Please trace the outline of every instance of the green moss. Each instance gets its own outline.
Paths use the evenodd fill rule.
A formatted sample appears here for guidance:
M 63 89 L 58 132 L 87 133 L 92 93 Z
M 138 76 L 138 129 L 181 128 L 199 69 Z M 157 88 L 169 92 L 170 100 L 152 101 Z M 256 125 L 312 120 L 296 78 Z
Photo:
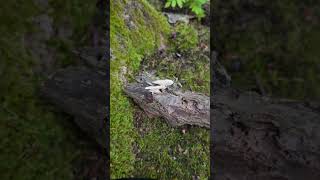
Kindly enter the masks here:
M 218 16 L 216 17 L 220 23 L 215 25 L 216 32 L 219 32 L 219 43 L 214 43 L 221 54 L 223 58 L 221 60 L 231 73 L 233 85 L 245 89 L 256 88 L 256 81 L 255 76 L 259 76 L 262 84 L 269 95 L 280 97 L 299 99 L 312 98 L 320 99 L 320 78 L 317 73 L 318 69 L 317 65 L 320 54 L 318 50 L 317 42 L 320 40 L 319 25 L 315 24 L 304 15 L 301 15 L 301 11 L 307 11 L 315 18 L 317 13 L 315 9 L 319 7 L 319 2 L 312 5 L 307 2 L 295 0 L 293 1 L 284 1 L 272 3 L 262 2 L 248 4 L 249 9 L 245 9 L 242 3 L 234 0 L 233 3 L 219 2 L 213 4 Z M 243 63 L 242 69 L 238 72 L 232 72 L 233 62 L 239 60 Z M 253 9 L 258 6 L 264 8 L 266 12 L 270 12 L 271 16 L 267 16 L 263 14 L 254 12 Z M 244 26 L 239 20 L 243 17 L 254 17 L 246 22 Z M 227 21 L 224 17 L 229 17 L 235 21 Z M 218 47 L 223 44 L 224 48 Z M 235 9 L 231 10 L 234 6 Z
M 178 128 L 172 128 L 164 122 L 166 121 L 160 118 L 154 119 L 141 116 L 138 119 L 140 126 L 136 128 L 136 131 L 141 131 L 136 143 L 138 150 L 135 166 L 136 172 L 135 177 L 150 177 L 160 179 L 192 179 L 193 176 L 198 176 L 202 179 L 208 179 L 209 175 L 209 135 L 208 131 L 200 128 L 193 127 L 188 129 L 185 134 Z M 151 56 L 146 60 L 144 65 L 149 70 L 156 70 L 157 76 L 171 79 L 178 78 L 185 90 L 190 90 L 203 93 L 209 95 L 210 87 L 210 69 L 209 71 L 210 60 L 202 50 L 198 49 L 196 44 L 189 52 L 181 53 L 183 57 L 177 58 L 174 53 L 170 53 L 164 58 L 157 55 Z M 209 38 L 209 29 L 204 28 L 203 39 Z M 190 25 L 185 28 L 192 29 Z M 185 38 L 189 38 L 187 35 Z
M 73 0 L 70 1 L 54 0 L 49 1 L 50 9 L 44 9 L 43 11 L 47 10 L 49 15 L 53 20 L 53 26 L 60 28 L 66 26 L 65 28 L 69 28 L 72 32 L 72 36 L 69 40 L 62 39 L 58 37 L 54 37 L 49 40 L 47 44 L 50 47 L 56 49 L 56 62 L 58 67 L 65 67 L 70 65 L 75 64 L 74 55 L 72 52 L 73 48 L 86 46 L 89 42 L 90 37 L 88 32 L 92 24 L 92 20 L 96 10 L 95 3 L 96 2 Z M 101 23 L 100 27 L 104 26 Z
M 58 0 L 50 0 L 49 2 L 50 6 L 49 15 L 54 18 L 53 19 L 54 24 L 56 27 L 66 25 L 64 24 L 71 25 L 73 30 L 74 30 L 73 39 L 76 40 L 78 46 L 79 45 L 85 44 L 87 39 L 82 37 L 87 33 L 88 29 L 88 26 L 92 19 L 95 12 L 96 11 L 95 2 L 86 1 L 80 0 L 72 0 L 68 1 Z M 83 41 L 78 41 L 81 40 Z
M 148 129 L 148 133 L 142 136 L 138 134 L 139 128 L 134 128 L 133 106 L 122 92 L 123 83 L 120 80 L 123 72 L 122 67 L 127 67 L 127 78 L 133 76 L 140 68 L 141 59 L 145 58 L 149 68 L 157 70 L 159 76 L 170 78 L 174 76 L 185 81 L 184 87 L 209 94 L 209 59 L 204 57 L 197 49 L 198 41 L 198 35 L 196 30 L 191 26 L 180 25 L 176 29 L 180 34 L 172 49 L 178 49 L 182 51 L 191 50 L 193 52 L 184 54 L 186 58 L 182 64 L 178 59 L 166 58 L 161 58 L 153 55 L 161 43 L 166 43 L 167 36 L 170 31 L 166 20 L 145 1 L 138 3 L 135 1 L 113 1 L 111 4 L 111 25 L 110 30 L 112 55 L 116 58 L 111 61 L 111 131 L 111 174 L 112 178 L 117 178 L 133 176 L 138 177 L 154 177 L 162 179 L 190 179 L 193 175 L 197 175 L 204 179 L 208 177 L 209 169 L 209 133 L 205 130 L 198 128 L 193 128 L 185 134 L 181 134 L 181 130 L 170 128 L 163 120 L 146 118 L 142 122 L 142 128 Z M 188 64 L 193 67 L 192 73 L 188 73 L 189 69 L 180 68 L 180 66 Z M 137 147 L 141 153 L 135 153 L 133 147 Z M 123 11 L 132 16 L 124 18 Z M 199 80 L 199 84 L 191 82 L 195 80 Z M 149 66 L 154 62 L 157 66 Z M 165 65 L 169 64 L 169 68 Z
M 172 46 L 173 46 L 175 51 L 177 51 L 186 52 L 196 48 L 196 47 L 198 44 L 199 38 L 198 40 L 198 35 L 197 31 L 194 27 L 183 23 L 184 24 L 178 24 L 174 29 L 176 36 L 175 38 L 171 39 Z
M 208 56 L 208 53 L 198 48 L 199 42 L 203 43 L 207 45 L 208 44 L 207 40 L 209 39 L 209 28 L 202 27 L 200 31 L 202 31 L 201 34 L 195 33 L 191 34 L 197 35 L 196 42 L 187 40 L 191 37 L 187 36 L 179 36 L 180 41 L 184 43 L 184 46 L 191 48 L 186 52 L 182 52 L 180 58 L 176 56 L 175 51 L 171 52 L 164 58 L 157 55 L 149 57 L 145 62 L 144 66 L 151 70 L 156 70 L 158 76 L 160 77 L 173 79 L 176 78 L 181 82 L 184 90 L 189 90 L 204 93 L 209 95 L 210 85 L 210 60 Z M 192 29 L 192 31 L 197 31 L 192 25 L 184 25 L 184 29 Z M 177 46 L 173 45 L 173 50 L 175 50 Z M 168 47 L 171 48 L 171 46 Z
M 30 21 L 30 17 L 39 13 L 39 8 L 36 7 L 33 3 L 27 2 L 21 2 L 17 0 L 12 0 L 14 1 L 7 2 L 5 6 L 1 6 L 0 9 L 0 17 L 2 24 L 0 28 L 0 30 L 3 34 L 1 40 L 5 40 L 4 36 L 5 37 L 18 35 L 27 31 L 28 30 L 32 29 L 32 27 Z
M 29 1 L 8 1 L 5 6 L 0 6 L 1 22 L 4 23 L 0 28 L 0 32 L 2 35 L 0 39 L 0 110 L 0 135 L 1 139 L 0 148 L 0 159 L 1 179 L 73 179 L 73 163 L 77 160 L 81 159 L 81 153 L 86 149 L 81 144 L 77 137 L 78 131 L 74 129 L 75 125 L 71 122 L 71 118 L 63 114 L 56 113 L 54 108 L 45 104 L 39 97 L 38 88 L 42 78 L 32 70 L 37 62 L 29 55 L 30 53 L 21 41 L 25 33 L 35 33 L 37 30 L 31 22 L 32 18 L 47 11 L 35 6 Z M 66 44 L 61 44 L 56 41 L 53 47 L 62 52 L 69 48 Z M 84 16 L 85 12 L 80 15 Z
M 186 82 L 183 84 L 185 84 L 184 89 L 187 89 L 196 92 L 201 92 L 206 94 L 209 95 L 210 83 L 210 65 L 208 61 L 206 62 L 196 62 L 193 68 L 188 71 L 185 71 L 181 72 L 180 79 Z
M 55 55 L 56 65 L 58 67 L 67 67 L 67 66 L 76 64 L 77 59 L 72 52 L 72 51 L 74 47 L 72 44 L 74 44 L 70 41 L 66 41 L 61 39 L 55 38 L 51 38 L 46 44 L 50 47 L 55 49 L 56 51 Z
M 141 121 L 142 125 L 136 130 L 143 130 L 147 131 L 143 133 L 137 143 L 138 149 L 137 160 L 135 166 L 136 169 L 135 174 L 136 177 L 145 177 L 161 179 L 189 179 L 193 176 L 199 176 L 203 179 L 207 179 L 209 176 L 209 133 L 201 128 L 189 128 L 184 135 L 181 129 L 172 128 L 165 123 L 163 119 L 152 119 L 144 117 Z
M 169 27 L 165 19 L 145 1 L 110 1 L 110 43 L 113 55 L 116 58 L 111 61 L 110 69 L 111 77 L 111 95 L 110 128 L 110 132 L 111 136 L 110 140 L 111 168 L 111 177 L 114 178 L 128 177 L 132 174 L 134 162 L 134 155 L 132 151 L 133 142 L 136 135 L 133 129 L 133 108 L 129 101 L 122 91 L 123 84 L 120 77 L 122 74 L 127 77 L 127 78 L 139 69 L 142 58 L 155 52 L 162 42 L 162 38 L 165 39 L 169 31 Z M 130 20 L 134 25 L 129 29 L 129 23 L 124 17 L 124 11 L 130 11 L 129 15 L 131 15 Z M 126 67 L 128 72 L 126 75 L 122 73 L 121 67 Z

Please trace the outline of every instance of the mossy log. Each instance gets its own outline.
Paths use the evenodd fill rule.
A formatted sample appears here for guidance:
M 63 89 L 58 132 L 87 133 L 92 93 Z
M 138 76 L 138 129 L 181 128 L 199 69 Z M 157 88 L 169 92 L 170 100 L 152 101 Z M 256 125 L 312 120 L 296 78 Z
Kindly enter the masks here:
M 63 111 L 73 116 L 76 124 L 86 133 L 95 140 L 103 147 L 107 146 L 107 109 L 108 111 L 107 104 L 108 84 L 106 75 L 98 72 L 94 69 L 90 69 L 83 67 L 71 67 L 59 70 L 48 79 L 41 87 L 41 95 L 44 97 Z
M 213 52 L 212 60 L 213 70 L 213 85 L 218 85 L 213 90 L 211 101 L 211 163 L 212 161 L 211 172 L 213 178 L 220 180 L 271 180 L 293 180 L 308 179 L 313 180 L 320 179 L 320 104 L 307 102 L 267 98 L 254 92 L 245 92 L 232 89 L 229 85 L 229 79 L 223 67 L 216 61 L 216 57 Z

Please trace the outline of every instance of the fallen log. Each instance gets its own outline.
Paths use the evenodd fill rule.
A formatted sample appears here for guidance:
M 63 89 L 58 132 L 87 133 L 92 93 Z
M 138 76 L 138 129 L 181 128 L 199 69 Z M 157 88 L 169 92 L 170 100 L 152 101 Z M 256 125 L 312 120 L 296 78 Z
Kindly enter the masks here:
M 107 147 L 107 124 L 106 120 L 107 114 L 107 102 L 108 84 L 106 75 L 99 73 L 94 70 L 83 67 L 70 67 L 68 68 L 59 70 L 48 79 L 42 86 L 40 90 L 41 95 L 47 99 L 51 103 L 55 105 L 63 111 L 73 116 L 76 124 L 90 137 L 94 139 L 103 147 Z
M 146 89 L 145 90 L 146 85 L 139 83 L 133 83 L 127 85 L 124 89 L 125 93 L 134 100 L 134 102 L 140 106 L 149 116 L 158 117 L 163 117 L 167 122 L 169 124 L 174 127 L 188 124 L 189 125 L 194 125 L 210 129 L 210 101 L 209 97 L 198 93 L 191 92 L 187 92 L 175 91 L 173 92 L 165 91 L 161 93 L 153 94 Z
M 307 104 L 300 102 L 295 102 L 275 100 L 264 98 L 253 92 L 242 92 L 231 89 L 225 89 L 217 92 L 211 99 L 211 116 L 213 124 L 211 132 L 212 142 L 211 160 L 214 164 L 212 170 L 215 174 L 216 179 L 235 179 L 239 180 L 264 179 L 286 179 L 290 180 L 307 179 L 319 179 L 320 175 L 320 114 L 316 107 L 311 107 Z
M 213 85 L 217 84 L 216 88 L 212 88 L 213 92 L 211 98 L 211 120 L 212 124 L 211 129 L 211 178 L 219 180 L 298 180 L 304 179 L 315 180 L 320 179 L 320 103 L 302 102 L 264 97 L 255 92 L 246 92 L 233 89 L 229 86 L 224 86 L 227 78 L 226 71 L 216 62 L 216 56 L 212 56 L 214 77 L 212 79 L 215 81 Z

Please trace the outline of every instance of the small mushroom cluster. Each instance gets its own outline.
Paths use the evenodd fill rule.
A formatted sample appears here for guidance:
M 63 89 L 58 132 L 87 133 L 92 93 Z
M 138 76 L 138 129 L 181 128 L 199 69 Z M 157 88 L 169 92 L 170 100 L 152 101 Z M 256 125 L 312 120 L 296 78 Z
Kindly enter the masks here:
M 152 82 L 152 83 L 157 85 L 153 86 L 149 86 L 144 89 L 148 89 L 152 94 L 157 93 L 161 93 L 162 91 L 162 90 L 166 89 L 166 88 L 174 83 L 172 80 L 167 79 L 163 80 L 157 80 Z

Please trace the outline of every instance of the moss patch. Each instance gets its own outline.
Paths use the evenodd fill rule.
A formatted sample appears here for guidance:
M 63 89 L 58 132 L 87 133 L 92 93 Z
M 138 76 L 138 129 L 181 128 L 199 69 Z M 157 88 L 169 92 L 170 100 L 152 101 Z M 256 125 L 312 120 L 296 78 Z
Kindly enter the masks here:
M 50 9 L 44 9 L 48 12 L 49 16 L 53 18 L 53 26 L 59 29 L 64 28 L 72 30 L 72 36 L 68 39 L 63 39 L 59 37 L 54 37 L 50 39 L 47 43 L 48 46 L 56 50 L 55 55 L 56 55 L 55 59 L 57 67 L 64 67 L 76 64 L 77 59 L 72 52 L 74 48 L 86 46 L 89 44 L 90 36 L 89 30 L 93 23 L 92 20 L 97 10 L 95 6 L 95 2 L 74 0 L 69 1 L 57 0 L 50 0 L 49 5 Z M 102 24 L 98 27 L 103 27 L 104 25 Z M 103 23 L 104 21 L 100 22 Z
M 81 146 L 82 140 L 78 140 L 79 131 L 75 129 L 70 117 L 56 112 L 54 108 L 43 103 L 38 96 L 38 87 L 42 77 L 32 71 L 36 61 L 30 55 L 22 42 L 22 38 L 25 33 L 38 31 L 31 22 L 31 18 L 48 11 L 37 7 L 29 1 L 25 2 L 9 1 L 6 5 L 0 7 L 1 21 L 3 24 L 0 28 L 1 37 L 0 38 L 0 123 L 0 135 L 1 139 L 0 148 L 0 173 L 2 179 L 73 179 L 74 161 L 81 158 L 81 154 L 87 147 Z M 82 11 L 81 16 L 86 16 L 87 12 L 85 8 L 77 6 L 72 7 Z M 52 15 L 58 16 L 56 11 Z
M 220 60 L 227 67 L 229 72 L 231 72 L 233 84 L 238 87 L 245 89 L 252 89 L 256 88 L 256 75 L 260 78 L 261 83 L 269 95 L 283 97 L 298 99 L 320 99 L 320 77 L 317 72 L 319 71 L 319 60 L 320 54 L 317 48 L 317 43 L 320 39 L 319 23 L 316 22 L 319 18 L 319 8 L 320 4 L 315 1 L 289 1 L 285 0 L 280 2 L 250 2 L 245 1 L 217 2 L 213 4 L 213 8 L 216 13 L 214 26 L 217 37 L 218 42 L 213 42 L 219 52 L 222 56 Z M 238 64 L 241 63 L 240 70 Z
M 198 44 L 198 33 L 195 28 L 186 24 L 182 23 L 177 25 L 174 28 L 173 38 L 171 38 L 172 47 L 175 48 L 172 50 L 177 51 L 185 52 L 195 49 Z
M 115 58 L 111 60 L 110 71 L 111 90 L 110 109 L 110 132 L 111 136 L 110 141 L 111 171 L 111 177 L 114 178 L 128 177 L 132 175 L 134 160 L 134 155 L 132 151 L 132 147 L 136 134 L 133 128 L 133 108 L 126 96 L 124 95 L 122 90 L 123 84 L 121 77 L 129 78 L 135 72 L 139 69 L 142 58 L 155 52 L 162 42 L 161 35 L 165 40 L 169 30 L 169 26 L 163 17 L 149 5 L 146 1 L 142 0 L 143 1 L 110 1 L 110 43 L 112 51 L 112 54 Z M 126 70 L 125 73 L 123 66 Z
M 137 131 L 147 131 L 142 133 L 137 142 L 137 154 L 135 168 L 135 177 L 145 177 L 161 179 L 192 179 L 192 177 L 198 177 L 202 180 L 209 178 L 209 135 L 208 131 L 194 127 L 190 128 L 186 127 L 181 129 L 173 128 L 166 124 L 163 119 L 153 119 L 142 117 L 141 124 L 137 129 Z
M 208 179 L 209 175 L 209 132 L 201 128 L 193 127 L 171 128 L 162 118 L 150 119 L 141 114 L 135 118 L 136 126 L 136 131 L 140 133 L 136 141 L 136 152 L 137 156 L 135 166 L 136 170 L 135 177 L 149 177 L 161 179 L 191 179 L 193 178 Z M 197 41 L 187 44 L 189 36 L 176 34 L 180 41 L 176 43 L 172 50 L 176 49 L 176 52 L 170 52 L 164 57 L 157 54 L 146 59 L 143 64 L 146 70 L 156 70 L 158 76 L 171 79 L 178 78 L 182 85 L 184 90 L 190 90 L 203 93 L 209 95 L 210 87 L 210 60 L 207 55 L 208 55 L 200 46 L 201 43 L 206 43 L 209 36 L 209 28 L 200 27 L 202 30 L 197 31 Z M 184 28 L 188 28 L 191 31 L 196 31 L 192 25 L 184 25 Z M 189 47 L 189 52 L 183 51 L 176 47 Z M 183 43 L 183 46 L 179 46 L 179 42 Z M 180 52 L 181 57 L 175 53 Z
M 53 22 L 56 27 L 60 26 L 69 25 L 73 27 L 71 27 L 74 31 L 72 39 L 75 40 L 76 44 L 80 46 L 85 44 L 87 39 L 89 38 L 84 36 L 87 34 L 89 28 L 88 26 L 91 21 L 94 14 L 96 10 L 95 3 L 95 2 L 76 0 L 65 1 L 61 0 L 51 0 L 49 1 L 50 7 L 51 8 L 46 10 L 49 11 L 49 15 L 54 19 L 54 22 Z M 101 26 L 103 26 L 102 23 Z

